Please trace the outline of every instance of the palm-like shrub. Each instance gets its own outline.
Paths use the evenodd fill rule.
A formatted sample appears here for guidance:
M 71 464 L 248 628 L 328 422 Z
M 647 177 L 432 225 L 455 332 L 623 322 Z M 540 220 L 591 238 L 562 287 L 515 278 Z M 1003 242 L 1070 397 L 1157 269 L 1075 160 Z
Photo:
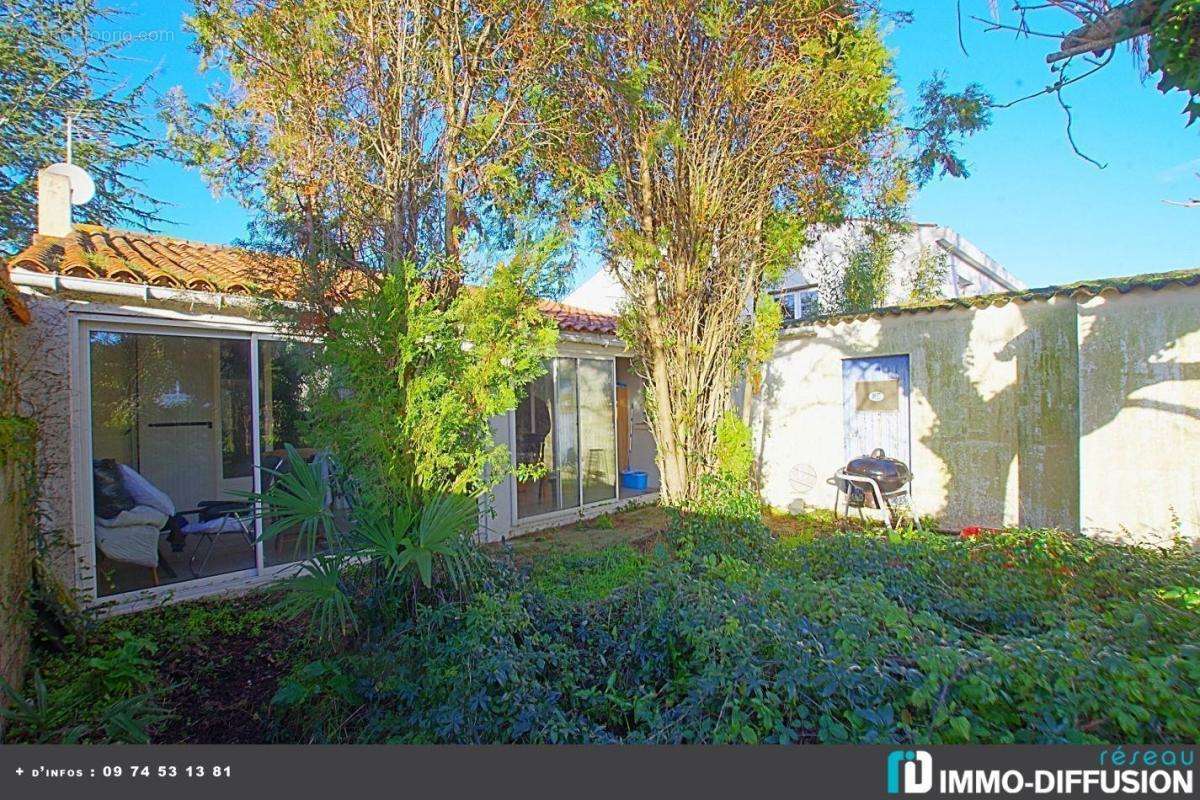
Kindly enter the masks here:
M 444 588 L 460 594 L 468 588 L 476 567 L 471 538 L 478 520 L 478 499 L 472 495 L 442 493 L 394 497 L 371 491 L 335 492 L 326 470 L 316 461 L 309 463 L 289 444 L 286 469 L 268 470 L 274 477 L 265 491 L 251 495 L 267 523 L 262 537 L 268 542 L 286 533 L 297 533 L 297 549 L 317 554 L 301 564 L 281 606 L 291 616 L 306 616 L 315 634 L 325 640 L 342 639 L 360 629 L 363 615 L 382 611 L 392 616 L 397 608 L 419 600 L 421 589 L 436 596 Z M 335 510 L 331 499 L 352 497 L 344 516 Z

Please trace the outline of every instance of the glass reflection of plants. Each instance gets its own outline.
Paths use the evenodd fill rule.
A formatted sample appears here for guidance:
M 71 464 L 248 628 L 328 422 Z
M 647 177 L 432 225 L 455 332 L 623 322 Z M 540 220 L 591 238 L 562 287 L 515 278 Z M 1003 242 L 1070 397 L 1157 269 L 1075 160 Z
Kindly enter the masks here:
M 315 400 L 327 383 L 327 370 L 322 369 L 316 357 L 316 347 L 309 343 L 278 340 L 260 342 L 260 367 L 270 387 L 270 410 L 265 416 L 263 433 L 264 445 L 267 450 L 277 449 L 288 443 L 299 445 L 310 443 Z
M 286 445 L 297 448 L 308 461 L 315 460 L 327 474 L 331 464 L 326 440 L 314 429 L 316 414 L 314 406 L 330 386 L 329 370 L 320 363 L 318 346 L 308 342 L 282 339 L 259 341 L 260 367 L 261 437 L 264 466 L 276 466 L 280 457 L 286 470 L 288 462 L 284 457 Z M 264 551 L 265 564 L 272 565 L 303 560 L 318 552 L 314 545 L 324 548 L 330 544 L 328 537 L 291 536 L 287 530 L 280 530 L 273 547 Z M 337 494 L 340 502 L 343 494 L 339 488 Z M 269 479 L 262 485 L 269 486 Z
M 253 467 L 253 441 L 250 405 L 250 352 L 247 346 L 227 346 L 223 343 L 219 350 L 220 368 L 220 392 L 222 475 L 225 479 L 251 476 Z

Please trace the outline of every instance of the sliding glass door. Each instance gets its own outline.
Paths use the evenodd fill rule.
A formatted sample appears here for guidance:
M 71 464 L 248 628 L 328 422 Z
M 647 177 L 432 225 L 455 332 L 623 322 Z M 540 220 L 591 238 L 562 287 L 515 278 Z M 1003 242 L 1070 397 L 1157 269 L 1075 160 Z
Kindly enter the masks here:
M 580 503 L 579 492 L 579 483 L 578 372 L 575 359 L 553 359 L 553 371 L 555 383 L 554 426 L 554 439 L 555 461 L 557 465 L 557 493 L 556 504 L 547 510 L 559 510 L 577 507 Z
M 286 449 L 291 445 L 302 458 L 322 469 L 327 466 L 312 434 L 316 403 L 322 384 L 314 357 L 315 347 L 303 341 L 259 339 L 258 343 L 259 363 L 259 403 L 262 463 L 269 469 L 262 472 L 261 480 L 264 491 L 275 480 L 291 468 Z M 272 565 L 305 559 L 322 549 L 328 543 L 307 539 L 296 529 L 277 533 L 270 541 L 264 542 L 264 563 Z M 268 518 L 264 523 L 269 526 L 272 520 Z
M 269 485 L 280 468 L 286 444 L 294 446 L 307 461 L 318 463 L 321 454 L 310 434 L 313 409 L 325 383 L 317 378 L 311 344 L 239 332 L 208 333 L 194 329 L 96 323 L 85 323 L 84 338 L 91 458 L 86 480 L 92 497 L 93 556 L 98 597 L 244 571 L 249 572 L 308 557 L 319 543 L 303 544 L 287 532 L 263 546 L 260 540 L 262 525 L 245 493 Z
M 233 492 L 251 489 L 252 456 L 249 340 L 93 329 L 87 339 L 89 352 L 94 546 L 97 592 L 106 595 L 256 567 L 253 516 L 242 502 L 236 506 L 244 512 L 200 535 L 213 504 L 239 500 Z
M 588 504 L 616 498 L 616 489 L 615 361 L 582 358 L 578 362 L 581 456 L 582 503 Z
M 548 361 L 546 373 L 533 383 L 515 412 L 515 462 L 528 476 L 517 482 L 517 511 L 520 518 L 530 517 L 616 498 L 615 398 L 615 363 L 612 359 L 556 358 Z

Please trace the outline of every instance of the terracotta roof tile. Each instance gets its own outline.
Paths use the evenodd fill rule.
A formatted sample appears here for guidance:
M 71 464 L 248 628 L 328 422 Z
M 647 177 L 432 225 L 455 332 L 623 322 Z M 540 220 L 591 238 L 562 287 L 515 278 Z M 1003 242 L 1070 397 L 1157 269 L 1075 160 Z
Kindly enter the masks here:
M 29 324 L 32 319 L 29 309 L 20 296 L 16 288 L 12 283 L 8 273 L 8 269 L 0 263 L 0 299 L 2 299 L 4 308 L 12 319 L 23 325 Z
M 59 238 L 36 235 L 27 248 L 9 260 L 9 266 L 44 273 L 54 273 L 78 277 L 231 294 L 262 296 L 280 299 L 295 297 L 302 270 L 299 261 L 238 247 L 213 245 L 153 234 L 132 232 L 91 225 L 77 225 L 71 235 Z M 577 332 L 616 335 L 616 317 L 546 300 L 540 303 L 541 310 L 556 321 L 560 329 Z
M 616 335 L 617 330 L 616 317 L 548 300 L 543 300 L 538 304 L 541 311 L 556 321 L 560 329 L 588 333 Z
M 293 293 L 299 274 L 299 264 L 290 259 L 236 247 L 218 247 L 170 237 L 111 229 L 89 225 L 78 225 L 68 237 L 35 236 L 30 246 L 9 261 L 9 266 L 45 273 L 56 273 L 78 277 L 232 294 L 252 294 L 253 287 L 262 286 L 261 294 L 287 296 Z

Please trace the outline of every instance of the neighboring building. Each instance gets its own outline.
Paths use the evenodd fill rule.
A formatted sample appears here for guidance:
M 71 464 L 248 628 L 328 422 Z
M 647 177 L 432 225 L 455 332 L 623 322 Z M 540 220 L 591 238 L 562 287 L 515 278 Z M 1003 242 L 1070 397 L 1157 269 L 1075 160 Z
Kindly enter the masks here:
M 30 246 L 9 261 L 9 275 L 21 302 L 6 303 L 10 314 L 29 312 L 12 332 L 22 396 L 40 429 L 41 521 L 54 546 L 49 554 L 55 573 L 88 604 L 111 603 L 122 609 L 260 583 L 288 572 L 310 554 L 287 534 L 268 547 L 259 542 L 262 521 L 215 504 L 262 485 L 288 444 L 310 458 L 319 457 L 320 443 L 301 439 L 314 396 L 306 387 L 305 358 L 308 345 L 286 335 L 285 327 L 265 317 L 264 294 L 286 301 L 299 276 L 297 263 L 242 249 L 202 244 L 168 237 L 69 223 L 65 235 L 36 234 Z M 640 384 L 612 317 L 547 301 L 541 307 L 560 327 L 558 352 L 516 411 L 491 421 L 497 440 L 509 445 L 514 462 L 547 466 L 541 480 L 502 482 L 481 512 L 480 537 L 489 540 L 594 516 L 632 501 L 654 500 L 657 486 L 653 443 L 645 418 Z M 623 470 L 648 472 L 644 488 L 626 488 L 618 477 Z M 70 210 L 56 207 L 38 217 L 61 220 Z M 64 192 L 43 198 L 43 204 L 67 200 Z
M 764 381 L 764 394 L 754 413 L 755 442 L 761 464 L 765 500 L 779 508 L 832 507 L 835 490 L 826 480 L 851 459 L 878 449 L 911 465 L 913 510 L 951 531 L 968 526 L 1052 527 L 1139 544 L 1166 544 L 1176 534 L 1200 543 L 1200 271 L 1200 269 L 1104 280 L 793 322 L 784 330 Z
M 909 301 L 919 264 L 935 261 L 945 268 L 939 295 L 951 298 L 1025 289 L 1025 285 L 977 247 L 952 229 L 934 224 L 915 223 L 908 231 L 894 235 L 895 254 L 891 269 L 891 280 L 885 305 L 900 305 Z M 772 292 L 780 301 L 787 319 L 811 318 L 822 313 L 822 295 L 837 278 L 851 254 L 865 243 L 865 232 L 861 222 L 851 222 L 820 234 L 803 252 L 796 267 L 786 272 Z M 625 292 L 609 271 L 601 269 L 564 299 L 567 304 L 608 314 L 616 314 L 625 297 Z

